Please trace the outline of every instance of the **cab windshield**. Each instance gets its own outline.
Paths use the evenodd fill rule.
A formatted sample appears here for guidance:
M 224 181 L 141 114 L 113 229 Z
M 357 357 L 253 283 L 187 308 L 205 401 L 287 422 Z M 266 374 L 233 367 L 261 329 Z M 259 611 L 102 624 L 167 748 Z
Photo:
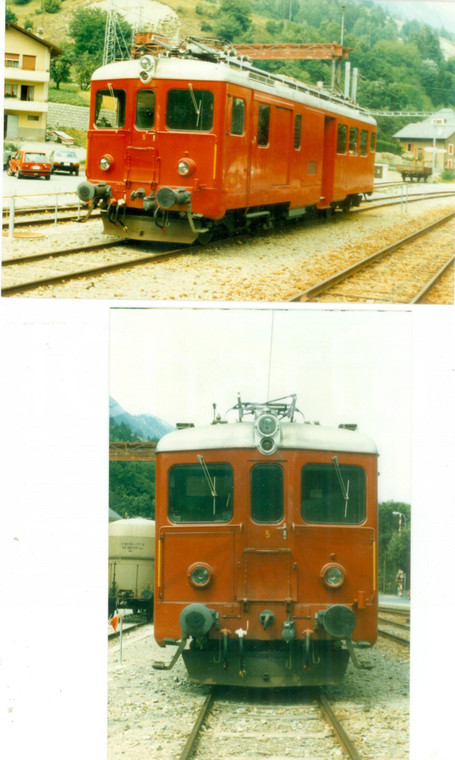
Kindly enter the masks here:
M 166 125 L 168 129 L 175 130 L 198 131 L 207 131 L 211 129 L 213 125 L 214 95 L 211 91 L 193 89 L 190 84 L 186 89 L 176 89 L 170 90 L 167 97 L 166 120 Z
M 226 522 L 232 518 L 233 512 L 233 470 L 229 464 L 221 463 L 208 463 L 201 457 L 198 464 L 178 465 L 172 467 L 169 473 L 169 488 L 168 511 L 169 519 L 175 523 Z
M 309 463 L 302 468 L 301 475 L 301 511 L 302 517 L 306 522 L 315 523 L 359 524 L 365 520 L 366 514 L 366 496 L 365 471 L 360 466 L 348 465 L 339 465 L 335 456 L 331 463 Z

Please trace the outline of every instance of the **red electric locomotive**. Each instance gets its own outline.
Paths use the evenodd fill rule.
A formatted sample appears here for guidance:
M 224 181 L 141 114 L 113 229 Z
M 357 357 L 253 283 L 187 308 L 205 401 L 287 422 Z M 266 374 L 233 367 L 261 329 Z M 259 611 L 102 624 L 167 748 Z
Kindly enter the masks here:
M 295 396 L 260 404 L 237 402 L 238 420 L 233 424 L 215 419 L 211 426 L 183 428 L 164 436 L 157 445 L 156 512 L 155 638 L 160 646 L 171 644 L 177 647 L 170 664 L 154 663 L 154 667 L 170 669 L 182 654 L 191 680 L 202 683 L 270 687 L 340 683 L 351 655 L 354 665 L 362 667 L 354 649 L 375 644 L 377 634 L 377 451 L 373 442 L 349 425 L 333 429 L 298 421 Z
M 270 74 L 252 66 L 250 62 L 227 51 L 212 49 L 194 39 L 164 54 L 109 64 L 96 70 L 92 78 L 86 173 L 89 181 L 79 184 L 78 197 L 91 209 L 100 207 L 105 233 L 141 240 L 191 243 L 208 241 L 215 231 L 232 232 L 318 212 L 359 205 L 362 195 L 373 191 L 376 123 L 365 111 L 323 90 L 310 87 L 294 79 Z

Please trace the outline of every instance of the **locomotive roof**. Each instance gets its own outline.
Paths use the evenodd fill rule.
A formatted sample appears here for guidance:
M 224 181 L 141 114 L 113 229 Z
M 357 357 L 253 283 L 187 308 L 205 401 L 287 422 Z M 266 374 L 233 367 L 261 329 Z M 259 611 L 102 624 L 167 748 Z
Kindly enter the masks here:
M 157 56 L 152 79 L 162 79 L 210 81 L 221 81 L 235 84 L 278 96 L 328 111 L 360 120 L 373 126 L 377 122 L 364 110 L 345 101 L 340 97 L 332 95 L 326 90 L 319 90 L 295 79 L 270 74 L 238 59 L 222 60 L 217 63 L 189 58 Z M 107 80 L 112 83 L 118 79 L 136 79 L 140 82 L 139 76 L 141 68 L 139 59 L 109 63 L 97 69 L 92 76 L 92 81 Z
M 257 448 L 255 437 L 255 423 L 251 421 L 237 423 L 219 424 L 197 427 L 190 427 L 168 433 L 160 439 L 157 445 L 156 453 L 164 452 L 238 448 Z M 281 422 L 281 440 L 278 449 L 293 449 L 346 452 L 366 454 L 377 454 L 377 448 L 372 439 L 356 431 L 340 428 L 333 428 L 307 423 Z

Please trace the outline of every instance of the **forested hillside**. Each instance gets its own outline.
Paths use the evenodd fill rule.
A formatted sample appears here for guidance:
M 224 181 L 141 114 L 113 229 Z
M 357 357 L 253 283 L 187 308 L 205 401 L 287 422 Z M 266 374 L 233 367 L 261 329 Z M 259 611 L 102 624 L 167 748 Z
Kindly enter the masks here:
M 443 54 L 437 30 L 416 21 L 398 21 L 387 15 L 383 8 L 368 0 L 346 2 L 339 0 L 199 0 L 195 5 L 188 0 L 169 0 L 165 3 L 143 1 L 141 15 L 128 3 L 118 0 L 116 4 L 117 14 L 117 55 L 127 56 L 133 26 L 142 20 L 137 29 L 170 34 L 176 40 L 192 34 L 221 38 L 232 43 L 303 42 L 339 42 L 343 33 L 343 44 L 351 49 L 349 56 L 352 66 L 359 69 L 358 103 L 373 110 L 401 111 L 405 110 L 432 111 L 442 107 L 455 107 L 455 57 Z M 88 88 L 91 72 L 102 63 L 106 14 L 100 3 L 87 3 L 81 0 L 7 0 L 7 17 L 35 31 L 40 27 L 46 37 L 64 49 L 65 55 L 53 63 L 52 75 L 63 91 L 65 82 L 73 81 L 83 90 Z M 267 61 L 256 65 L 315 84 L 320 80 L 328 87 L 331 82 L 331 65 L 329 61 Z M 413 118 L 379 118 L 379 150 L 392 150 L 398 147 L 390 136 Z M 450 41 L 444 47 L 450 50 Z

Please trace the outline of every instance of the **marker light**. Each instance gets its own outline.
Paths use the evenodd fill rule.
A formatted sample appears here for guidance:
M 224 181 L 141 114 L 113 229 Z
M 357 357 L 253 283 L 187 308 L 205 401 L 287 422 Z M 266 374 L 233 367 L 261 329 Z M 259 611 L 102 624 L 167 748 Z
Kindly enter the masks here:
M 110 154 L 106 154 L 100 159 L 99 164 L 100 168 L 104 171 L 108 171 L 112 166 L 114 162 L 113 158 Z
M 345 577 L 345 572 L 344 568 L 340 565 L 333 563 L 331 563 L 324 566 L 321 570 L 320 574 L 323 581 L 327 588 L 334 589 L 339 588 L 344 583 Z
M 213 571 L 211 567 L 204 563 L 194 563 L 188 568 L 187 575 L 192 586 L 199 589 L 206 588 L 212 580 L 213 576 Z
M 185 158 L 178 161 L 177 169 L 178 173 L 182 176 L 189 176 L 195 172 L 196 166 L 195 162 L 191 159 Z

